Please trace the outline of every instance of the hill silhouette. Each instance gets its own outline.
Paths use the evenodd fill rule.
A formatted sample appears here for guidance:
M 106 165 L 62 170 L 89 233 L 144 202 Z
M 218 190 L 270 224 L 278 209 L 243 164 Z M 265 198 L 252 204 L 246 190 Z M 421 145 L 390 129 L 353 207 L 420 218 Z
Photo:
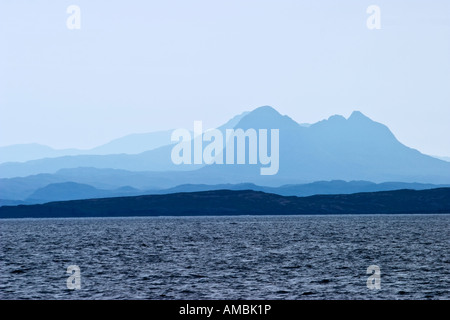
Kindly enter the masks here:
M 136 216 L 179 216 L 218 215 L 275 215 L 328 214 L 376 214 L 427 213 L 450 213 L 450 188 L 441 188 L 421 191 L 403 190 L 368 193 L 361 193 L 346 195 L 319 195 L 307 197 L 288 197 L 267 193 L 249 190 L 237 191 L 223 190 L 188 193 L 177 193 L 162 195 L 111 198 L 57 202 L 35 205 L 4 206 L 0 208 L 0 218 L 31 218 L 54 217 L 113 217 Z
M 365 192 L 390 191 L 403 189 L 418 190 L 432 189 L 442 187 L 450 187 L 450 185 L 441 185 L 410 183 L 390 182 L 378 184 L 366 181 L 318 181 L 313 183 L 294 185 L 286 185 L 278 187 L 259 186 L 251 183 L 207 185 L 205 184 L 187 184 L 165 189 L 144 190 L 134 188 L 130 186 L 125 186 L 112 189 L 101 189 L 85 184 L 72 182 L 52 183 L 36 190 L 23 200 L 0 200 L 0 205 L 30 204 L 51 202 L 52 201 L 59 201 L 113 197 L 144 195 L 177 193 L 184 192 L 196 192 L 218 190 L 250 190 L 276 194 L 286 196 L 308 196 L 320 194 L 347 194 Z
M 260 176 L 260 165 L 174 165 L 169 157 L 173 146 L 169 145 L 135 155 L 123 154 L 95 156 L 69 156 L 57 158 L 36 160 L 23 163 L 8 163 L 0 164 L 0 177 L 6 178 L 44 173 L 53 173 L 61 169 L 68 168 L 88 167 L 134 171 L 150 171 L 156 189 L 169 186 L 164 180 L 174 182 L 171 186 L 188 183 L 205 184 L 239 183 L 248 182 L 260 185 L 277 186 L 291 183 L 296 184 L 324 180 L 364 180 L 376 182 L 392 181 L 443 184 L 450 182 L 450 163 L 423 154 L 400 143 L 385 125 L 373 121 L 360 112 L 355 111 L 348 119 L 337 115 L 309 126 L 300 125 L 289 117 L 281 115 L 273 108 L 266 106 L 241 115 L 219 128 L 224 132 L 226 128 L 259 129 L 280 129 L 280 161 L 278 174 L 271 176 Z

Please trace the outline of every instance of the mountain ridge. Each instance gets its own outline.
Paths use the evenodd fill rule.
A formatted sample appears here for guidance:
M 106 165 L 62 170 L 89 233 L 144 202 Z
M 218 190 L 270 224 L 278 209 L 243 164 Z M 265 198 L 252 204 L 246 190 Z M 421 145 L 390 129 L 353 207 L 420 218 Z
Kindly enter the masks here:
M 400 143 L 386 126 L 370 119 L 358 111 L 354 111 L 347 119 L 341 116 L 335 115 L 306 127 L 301 125 L 286 115 L 282 115 L 271 106 L 265 106 L 237 116 L 230 120 L 232 124 L 219 127 L 223 131 L 228 127 L 247 129 L 280 129 L 280 161 L 278 174 L 271 176 L 261 176 L 257 165 L 174 165 L 170 159 L 171 144 L 135 155 L 78 156 L 36 160 L 24 163 L 16 163 L 0 164 L 0 177 L 9 178 L 44 173 L 52 173 L 65 168 L 90 167 L 125 170 L 139 172 L 151 172 L 158 182 L 156 187 L 164 187 L 159 183 L 165 179 L 176 181 L 175 185 L 186 183 L 234 183 L 249 182 L 261 185 L 278 185 L 290 183 L 310 182 L 320 180 L 366 180 L 376 182 L 391 181 L 441 184 L 450 183 L 450 163 L 423 154 Z
M 439 185 L 412 183 L 386 182 L 378 184 L 367 181 L 318 181 L 306 184 L 294 184 L 284 185 L 277 187 L 261 186 L 250 183 L 209 185 L 207 184 L 185 184 L 163 189 L 139 189 L 129 186 L 114 187 L 107 189 L 97 188 L 85 183 L 67 182 L 51 183 L 43 187 L 36 189 L 25 198 L 10 200 L 0 200 L 0 206 L 17 203 L 18 204 L 29 204 L 44 203 L 54 201 L 60 201 L 115 197 L 144 195 L 177 193 L 184 192 L 197 192 L 219 190 L 250 190 L 276 194 L 284 196 L 308 196 L 322 194 L 348 194 L 364 192 L 390 191 L 403 189 L 420 190 L 449 187 L 450 185 Z
M 337 214 L 412 214 L 450 213 L 450 188 L 435 189 L 418 191 L 412 190 L 403 190 L 353 194 L 347 195 L 318 195 L 307 197 L 283 196 L 257 191 L 246 190 L 240 191 L 221 190 L 189 193 L 177 193 L 165 195 L 156 195 L 67 201 L 33 205 L 4 206 L 0 207 L 0 218 L 50 218 L 73 217 L 117 217 L 150 216 L 206 216 L 229 215 L 304 215 Z

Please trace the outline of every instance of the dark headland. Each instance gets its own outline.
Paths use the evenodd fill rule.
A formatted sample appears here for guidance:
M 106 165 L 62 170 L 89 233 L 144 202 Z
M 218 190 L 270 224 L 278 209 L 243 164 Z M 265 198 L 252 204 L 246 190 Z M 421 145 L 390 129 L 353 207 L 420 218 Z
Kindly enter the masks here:
M 419 213 L 427 214 L 436 213 L 450 213 L 450 188 L 439 188 L 427 190 L 402 190 L 348 194 L 332 195 L 316 195 L 307 197 L 285 196 L 249 190 L 236 191 L 224 190 L 167 194 L 80 200 L 53 202 L 36 205 L 29 205 L 7 206 L 0 207 L 0 218 L 35 218 L 64 217 L 116 217 L 139 216 L 204 216 L 227 215 L 309 215 L 332 214 L 386 214 Z

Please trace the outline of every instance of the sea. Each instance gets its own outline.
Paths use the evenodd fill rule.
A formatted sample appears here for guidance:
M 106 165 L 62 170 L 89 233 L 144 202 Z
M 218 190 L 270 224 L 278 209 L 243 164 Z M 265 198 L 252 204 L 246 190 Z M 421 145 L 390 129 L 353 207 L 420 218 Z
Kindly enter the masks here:
M 0 299 L 246 299 L 316 300 L 390 299 L 450 299 L 450 214 L 430 215 L 397 215 L 253 216 L 101 218 L 17 219 L 0 219 Z

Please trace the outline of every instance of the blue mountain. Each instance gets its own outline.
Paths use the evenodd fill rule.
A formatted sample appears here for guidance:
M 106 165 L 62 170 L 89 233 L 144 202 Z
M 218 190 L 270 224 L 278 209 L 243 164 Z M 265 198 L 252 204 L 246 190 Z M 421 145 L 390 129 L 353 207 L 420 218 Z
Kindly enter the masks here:
M 27 196 L 23 194 L 18 193 L 10 199 L 4 200 L 0 199 L 0 206 L 6 205 L 29 204 L 44 203 L 52 201 L 60 201 L 86 199 L 118 197 L 157 194 L 164 194 L 194 192 L 217 190 L 250 190 L 276 194 L 286 196 L 308 196 L 320 194 L 349 194 L 361 192 L 391 191 L 400 189 L 423 190 L 437 188 L 449 188 L 450 184 L 444 185 L 392 182 L 388 182 L 377 184 L 367 181 L 319 181 L 307 184 L 287 185 L 277 187 L 259 186 L 251 183 L 229 184 L 218 184 L 214 185 L 202 184 L 186 184 L 164 189 L 140 189 L 129 186 L 116 187 L 124 180 L 117 179 L 115 188 L 110 185 L 108 189 L 97 188 L 85 183 L 73 182 L 66 182 L 52 183 L 38 188 Z M 63 176 L 59 176 L 60 180 L 64 180 Z M 84 179 L 79 177 L 78 182 Z M 30 177 L 18 179 L 30 179 Z M 0 179 L 0 185 L 4 186 Z M 45 179 L 41 181 L 45 184 Z M 83 180 L 87 182 L 88 178 Z M 7 179 L 10 181 L 15 179 Z
M 26 200 L 27 203 L 43 203 L 53 201 L 80 200 L 78 199 L 106 198 L 109 197 L 139 195 L 146 194 L 139 190 L 128 186 L 110 190 L 99 189 L 89 185 L 72 182 L 65 182 L 61 183 L 50 184 L 33 192 Z
M 106 144 L 90 150 L 79 150 L 75 149 L 57 150 L 44 146 L 35 144 L 25 145 L 17 145 L 0 148 L 1 155 L 0 160 L 15 158 L 23 160 L 28 156 L 32 158 L 38 157 L 38 159 L 24 162 L 14 162 L 0 163 L 0 178 L 21 177 L 43 173 L 54 173 L 61 169 L 70 168 L 86 167 L 118 169 L 136 171 L 164 171 L 193 170 L 198 169 L 202 165 L 190 166 L 178 166 L 173 164 L 170 157 L 172 148 L 171 134 L 173 130 L 129 135 L 112 141 Z M 249 113 L 244 112 L 234 117 L 217 129 L 223 131 L 234 128 L 239 121 Z
M 73 149 L 55 149 L 38 143 L 20 144 L 0 147 L 0 163 L 13 162 L 23 162 L 47 158 L 53 158 L 69 156 L 86 155 L 104 155 L 127 154 L 138 154 L 172 144 L 171 137 L 173 130 L 160 131 L 145 133 L 139 133 L 127 135 L 113 140 L 105 144 L 86 150 L 71 148 Z M 248 111 L 234 117 L 220 128 L 233 128 Z M 89 159 L 96 159 L 94 158 L 86 158 Z
M 280 158 L 279 171 L 276 176 L 260 176 L 259 171 L 259 166 L 251 165 L 230 166 L 212 165 L 199 169 L 199 176 L 219 176 L 228 183 L 251 182 L 262 185 L 273 185 L 277 180 L 286 183 L 291 180 L 295 183 L 322 180 L 366 180 L 376 182 L 391 181 L 433 183 L 450 183 L 450 167 L 449 163 L 423 154 L 400 143 L 386 126 L 374 121 L 357 111 L 353 112 L 348 119 L 341 116 L 336 115 L 307 127 L 300 125 L 289 117 L 280 115 L 277 111 L 270 107 L 262 107 L 255 110 L 241 120 L 236 126 L 245 130 L 250 128 L 261 129 L 280 129 Z
M 35 143 L 25 144 L 20 144 L 0 147 L 0 163 L 13 162 L 23 162 L 45 158 L 53 158 L 69 156 L 88 155 L 130 154 L 136 154 L 155 149 L 159 147 L 171 144 L 171 134 L 173 130 L 167 130 L 148 133 L 132 134 L 113 140 L 103 145 L 90 149 L 85 150 L 79 149 L 56 149 L 43 145 Z
M 219 128 L 223 131 L 228 128 L 257 129 L 280 129 L 280 161 L 278 174 L 271 176 L 260 176 L 260 165 L 174 165 L 171 161 L 170 154 L 173 146 L 169 145 L 134 155 L 125 154 L 94 156 L 71 156 L 49 159 L 43 159 L 21 163 L 6 163 L 0 165 L 0 177 L 5 178 L 43 173 L 53 173 L 64 168 L 88 167 L 134 171 L 147 171 L 146 176 L 154 187 L 166 187 L 189 183 L 202 184 L 242 183 L 246 182 L 269 186 L 304 183 L 322 180 L 364 180 L 376 182 L 393 181 L 441 184 L 450 183 L 450 163 L 423 154 L 400 143 L 386 126 L 370 119 L 357 110 L 347 119 L 338 115 L 308 126 L 301 125 L 287 116 L 279 114 L 275 109 L 265 106 L 241 115 Z
M 77 155 L 83 153 L 83 150 L 75 149 L 62 149 L 58 150 L 47 146 L 35 143 L 31 143 L 27 144 L 19 144 L 0 147 L 0 163 L 11 162 L 23 162 L 38 159 L 52 157 L 57 157 L 71 155 Z

